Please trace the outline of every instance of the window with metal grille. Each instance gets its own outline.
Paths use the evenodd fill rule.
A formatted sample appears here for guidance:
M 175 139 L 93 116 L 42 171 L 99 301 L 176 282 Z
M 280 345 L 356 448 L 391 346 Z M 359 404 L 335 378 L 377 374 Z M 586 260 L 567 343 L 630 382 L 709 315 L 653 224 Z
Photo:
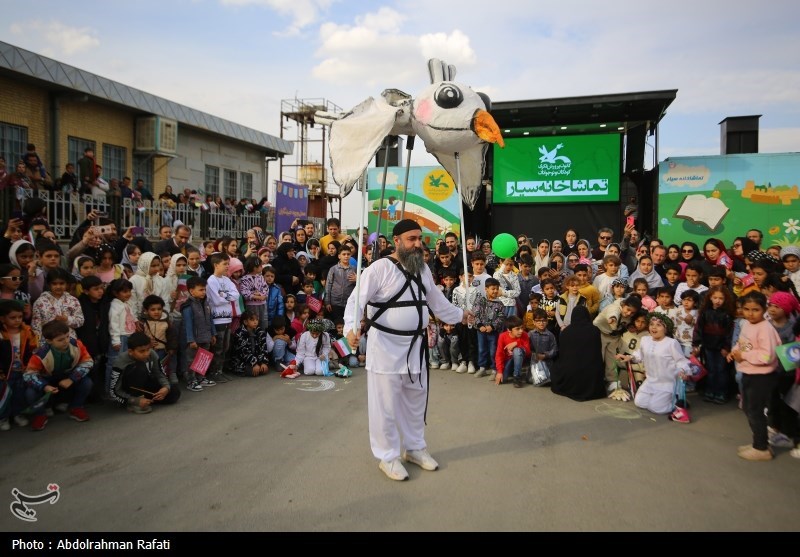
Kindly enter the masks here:
M 102 175 L 107 182 L 115 178 L 121 181 L 123 177 L 127 175 L 127 149 L 123 147 L 107 144 L 103 144 Z
M 237 192 L 237 175 L 236 171 L 224 169 L 224 198 L 230 198 L 236 200 Z
M 154 158 L 149 155 L 134 155 L 133 160 L 133 170 L 132 183 L 135 184 L 138 179 L 144 180 L 145 185 L 152 193 L 154 178 Z M 104 168 L 104 175 L 108 176 L 107 171 L 106 173 Z
M 253 195 L 253 175 L 250 173 L 240 172 L 241 186 L 241 197 L 250 200 Z
M 26 150 L 28 132 L 27 127 L 18 126 L 0 122 L 0 153 L 6 160 L 8 172 L 14 172 L 17 161 L 22 160 Z
M 76 167 L 76 173 L 78 169 L 78 162 L 84 155 L 84 149 L 89 148 L 96 152 L 96 142 L 91 140 L 70 136 L 68 139 L 68 162 L 73 163 Z
M 206 165 L 205 168 L 205 194 L 214 197 L 218 196 L 220 189 L 219 185 L 220 180 L 218 167 Z

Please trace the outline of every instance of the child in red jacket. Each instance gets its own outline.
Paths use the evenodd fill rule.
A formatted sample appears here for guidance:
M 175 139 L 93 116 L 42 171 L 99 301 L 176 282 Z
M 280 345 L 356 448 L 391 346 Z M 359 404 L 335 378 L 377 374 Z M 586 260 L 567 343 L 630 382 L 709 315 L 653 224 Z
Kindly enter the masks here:
M 506 382 L 512 371 L 515 388 L 521 388 L 524 384 L 524 378 L 522 374 L 523 361 L 531 356 L 531 351 L 529 337 L 524 331 L 522 319 L 516 316 L 507 317 L 505 324 L 506 330 L 500 334 L 495 355 L 497 374 L 494 381 L 498 385 L 502 382 Z

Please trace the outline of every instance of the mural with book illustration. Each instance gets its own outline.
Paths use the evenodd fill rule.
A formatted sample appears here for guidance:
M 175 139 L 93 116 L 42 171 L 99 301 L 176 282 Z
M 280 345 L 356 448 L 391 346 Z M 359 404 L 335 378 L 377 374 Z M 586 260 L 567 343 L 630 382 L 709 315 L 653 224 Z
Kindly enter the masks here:
M 706 238 L 717 237 L 729 247 L 736 236 L 744 235 L 748 229 L 757 228 L 764 232 L 763 247 L 773 246 L 800 245 L 800 153 L 782 153 L 669 158 L 659 164 L 658 217 L 657 235 L 667 245 L 690 240 L 702 246 Z

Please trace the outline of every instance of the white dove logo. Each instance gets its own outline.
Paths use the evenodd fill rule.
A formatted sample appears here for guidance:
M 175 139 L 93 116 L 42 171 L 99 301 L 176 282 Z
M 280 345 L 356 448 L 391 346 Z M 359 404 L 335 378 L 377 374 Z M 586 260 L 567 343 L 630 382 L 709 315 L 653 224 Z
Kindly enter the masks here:
M 546 146 L 543 145 L 539 147 L 539 152 L 543 155 L 538 159 L 542 163 L 556 164 L 559 160 L 560 161 L 566 164 L 571 164 L 571 159 L 565 156 L 557 156 L 557 152 L 565 146 L 560 143 L 551 151 L 547 150 Z

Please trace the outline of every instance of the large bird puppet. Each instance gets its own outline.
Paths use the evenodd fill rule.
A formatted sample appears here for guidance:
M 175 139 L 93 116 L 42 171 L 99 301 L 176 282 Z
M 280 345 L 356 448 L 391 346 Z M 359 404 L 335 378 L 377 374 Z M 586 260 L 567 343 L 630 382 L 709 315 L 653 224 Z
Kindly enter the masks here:
M 342 115 L 320 112 L 315 113 L 315 119 L 318 123 L 330 125 L 329 145 L 333 180 L 339 186 L 342 198 L 349 193 L 388 135 L 419 136 L 429 153 L 435 156 L 459 186 L 462 200 L 473 210 L 479 194 L 488 143 L 496 143 L 503 147 L 504 142 L 498 126 L 490 114 L 491 104 L 489 98 L 466 85 L 454 82 L 456 68 L 437 59 L 432 59 L 427 62 L 432 83 L 415 98 L 397 89 L 386 89 L 377 100 L 371 97 Z M 458 156 L 460 165 L 455 161 Z

